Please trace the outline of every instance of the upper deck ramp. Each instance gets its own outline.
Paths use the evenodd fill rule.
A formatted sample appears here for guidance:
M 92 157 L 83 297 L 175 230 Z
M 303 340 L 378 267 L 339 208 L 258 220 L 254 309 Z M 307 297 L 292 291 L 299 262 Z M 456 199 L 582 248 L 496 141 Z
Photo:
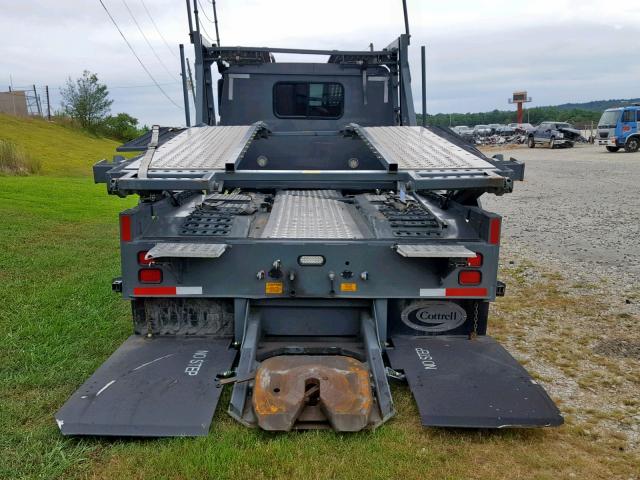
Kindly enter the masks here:
M 227 164 L 234 164 L 245 152 L 261 125 L 254 124 L 246 126 L 208 126 L 189 128 L 165 143 L 159 146 L 150 164 L 149 169 L 176 170 L 187 170 L 191 169 L 206 170 L 223 170 Z
M 270 131 L 265 123 L 257 122 L 251 125 L 192 127 L 165 141 L 153 137 L 145 154 L 139 158 L 111 163 L 103 161 L 94 166 L 94 180 L 99 183 L 108 183 L 109 192 L 124 195 L 140 192 L 175 190 L 218 191 L 223 188 L 332 189 L 401 189 L 405 184 L 414 191 L 476 189 L 500 194 L 511 192 L 513 181 L 523 179 L 524 166 L 515 160 L 490 159 L 446 132 L 437 129 L 409 126 L 383 126 L 367 127 L 352 123 L 337 131 Z M 259 157 L 269 158 L 268 165 L 259 165 Z M 351 143 L 346 137 L 352 137 L 360 146 Z M 355 156 L 355 167 L 350 163 Z
M 429 130 L 423 127 L 407 126 L 361 127 L 357 125 L 350 125 L 375 154 L 389 165 L 397 165 L 398 170 L 437 170 L 444 169 L 448 170 L 463 169 L 494 169 L 495 166 Z
M 348 128 L 353 130 L 385 165 L 395 165 L 400 170 L 462 170 L 495 169 L 494 165 L 427 129 L 421 127 L 405 126 L 363 127 L 352 123 Z M 224 170 L 226 165 L 233 164 L 244 155 L 261 125 L 256 124 L 247 126 L 209 126 L 195 127 L 187 129 L 158 147 L 149 166 L 149 170 Z

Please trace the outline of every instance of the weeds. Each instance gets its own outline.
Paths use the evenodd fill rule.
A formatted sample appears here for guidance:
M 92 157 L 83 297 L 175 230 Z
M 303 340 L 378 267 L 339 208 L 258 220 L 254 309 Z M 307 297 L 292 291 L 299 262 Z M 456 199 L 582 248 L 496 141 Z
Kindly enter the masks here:
M 24 175 L 35 174 L 40 172 L 42 166 L 40 160 L 32 157 L 26 152 L 12 142 L 0 139 L 0 172 L 12 175 Z

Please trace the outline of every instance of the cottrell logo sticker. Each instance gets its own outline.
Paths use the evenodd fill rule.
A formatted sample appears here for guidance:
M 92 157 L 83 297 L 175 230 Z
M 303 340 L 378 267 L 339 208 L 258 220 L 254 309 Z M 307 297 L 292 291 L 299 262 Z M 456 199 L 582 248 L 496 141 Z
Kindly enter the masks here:
M 458 305 L 452 302 L 440 301 L 432 302 L 417 302 L 409 305 L 401 314 L 402 321 L 408 326 L 413 329 L 425 332 L 434 333 L 450 331 L 460 326 L 465 322 L 467 317 L 464 309 Z

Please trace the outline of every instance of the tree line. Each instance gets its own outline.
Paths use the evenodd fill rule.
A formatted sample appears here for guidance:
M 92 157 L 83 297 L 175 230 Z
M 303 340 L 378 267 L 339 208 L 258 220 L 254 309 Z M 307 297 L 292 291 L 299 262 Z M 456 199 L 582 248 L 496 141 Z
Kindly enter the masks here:
M 60 92 L 62 99 L 62 110 L 56 113 L 57 119 L 68 122 L 83 129 L 95 134 L 108 137 L 125 142 L 136 138 L 149 130 L 147 126 L 140 127 L 137 119 L 126 113 L 118 113 L 112 116 L 110 111 L 113 101 L 109 97 L 108 87 L 104 84 L 100 83 L 97 74 L 85 70 L 81 76 L 75 80 L 69 78 Z
M 516 111 L 506 111 L 497 109 L 489 112 L 441 114 L 431 115 L 427 115 L 427 125 L 444 127 L 453 126 L 464 125 L 472 127 L 476 125 L 487 124 L 507 124 L 517 122 Z M 549 107 L 536 107 L 525 110 L 524 115 L 524 122 L 536 125 L 544 121 L 554 121 L 567 122 L 579 126 L 585 126 L 589 125 L 593 122 L 596 126 L 602 112 L 592 111 L 578 108 L 566 109 L 551 106 Z M 422 124 L 422 115 L 418 113 L 418 125 Z

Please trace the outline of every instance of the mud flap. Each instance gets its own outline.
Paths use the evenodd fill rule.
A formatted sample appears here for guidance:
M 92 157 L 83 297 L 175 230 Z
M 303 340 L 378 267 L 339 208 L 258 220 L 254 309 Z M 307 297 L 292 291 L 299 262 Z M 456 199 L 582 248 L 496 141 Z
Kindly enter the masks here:
M 557 426 L 564 422 L 558 409 L 542 387 L 533 380 L 528 373 L 500 344 L 490 337 L 482 336 L 470 340 L 466 337 L 451 336 L 415 337 L 393 336 L 394 348 L 386 350 L 393 369 L 404 371 L 421 416 L 422 424 L 426 426 L 478 428 L 527 427 Z
M 120 348 L 74 393 L 56 415 L 56 420 L 63 435 L 93 435 L 157 437 L 164 436 L 194 436 L 207 435 L 222 389 L 216 388 L 215 379 L 217 373 L 230 369 L 237 351 L 229 348 L 229 340 L 200 337 L 156 337 L 149 339 L 136 335 L 128 338 Z

